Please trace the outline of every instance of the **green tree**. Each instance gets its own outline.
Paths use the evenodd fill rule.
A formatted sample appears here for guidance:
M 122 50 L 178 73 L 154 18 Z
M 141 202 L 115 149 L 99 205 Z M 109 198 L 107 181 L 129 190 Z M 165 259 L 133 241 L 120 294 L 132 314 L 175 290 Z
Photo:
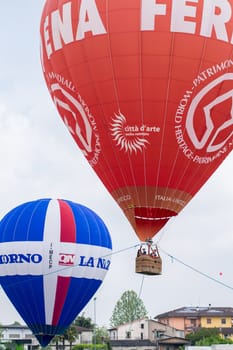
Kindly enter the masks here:
M 192 345 L 201 346 L 209 346 L 213 344 L 232 344 L 233 342 L 232 340 L 223 338 L 219 333 L 219 329 L 217 328 L 201 328 L 195 332 L 186 335 L 186 339 L 190 340 Z
M 83 313 L 82 315 L 77 317 L 74 322 L 75 326 L 83 327 L 86 328 L 90 329 L 94 329 L 95 325 L 92 322 L 91 318 L 87 318 L 83 316 L 85 315 Z
M 3 334 L 2 325 L 0 323 L 0 338 L 2 338 Z
M 107 329 L 104 327 L 97 327 L 95 330 L 93 337 L 93 343 L 98 344 L 102 344 L 106 343 L 109 339 L 109 335 Z
M 64 339 L 68 341 L 70 346 L 70 349 L 72 349 L 72 345 L 74 341 L 75 341 L 78 336 L 78 333 L 77 328 L 73 322 L 66 330 L 64 334 Z
M 68 341 L 70 349 L 72 349 L 73 344 L 78 337 L 79 333 L 77 327 L 82 327 L 92 329 L 94 329 L 94 325 L 92 322 L 91 318 L 85 318 L 83 313 L 80 317 L 79 315 L 66 330 L 64 334 L 58 335 L 54 337 L 52 342 L 56 344 L 56 349 L 60 348 L 61 346 L 64 350 L 65 348 L 65 341 Z
M 216 328 L 201 328 L 196 331 L 188 334 L 186 335 L 186 339 L 190 340 L 192 345 L 195 345 L 198 341 L 203 340 L 203 339 L 208 337 L 217 336 L 218 334 L 218 329 Z
M 147 316 L 147 314 L 148 314 L 143 302 L 132 289 L 128 291 L 124 292 L 121 297 L 117 302 L 114 308 L 112 316 L 110 320 L 112 326 L 116 327 L 117 326 L 121 324 L 124 324 Z

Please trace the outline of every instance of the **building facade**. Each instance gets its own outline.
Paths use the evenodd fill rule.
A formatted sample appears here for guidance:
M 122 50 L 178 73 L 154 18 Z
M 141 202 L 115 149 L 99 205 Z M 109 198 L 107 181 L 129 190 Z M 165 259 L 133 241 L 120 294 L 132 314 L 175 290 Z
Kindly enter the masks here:
M 30 350 L 39 348 L 39 344 L 37 340 L 29 328 L 25 325 L 21 325 L 17 323 L 13 323 L 15 324 L 7 325 L 1 325 L 1 329 L 2 337 L 0 338 L 0 342 L 2 345 L 10 343 L 14 343 L 17 345 L 21 344 L 21 348 L 23 348 L 26 350 Z
M 228 329 L 233 327 L 233 308 L 229 307 L 213 307 L 210 305 L 207 307 L 184 307 L 167 312 L 156 316 L 155 319 L 167 325 L 178 329 L 184 331 L 184 335 L 185 335 L 198 329 L 199 328 L 211 328 Z
M 18 345 L 25 350 L 36 350 L 41 348 L 39 343 L 36 338 L 31 331 L 26 325 L 21 325 L 16 323 L 11 325 L 1 325 L 2 338 L 0 338 L 0 342 L 3 346 L 3 350 L 5 348 L 4 345 L 11 343 Z M 92 344 L 93 331 L 92 329 L 88 329 L 84 327 L 77 327 L 78 336 L 73 344 Z M 51 343 L 50 346 L 60 348 L 60 346 L 55 344 L 56 343 Z M 68 347 L 70 342 L 65 341 L 65 345 Z
M 180 345 L 184 345 L 190 343 L 184 339 L 184 332 L 152 319 L 144 318 L 132 322 L 120 325 L 117 327 L 109 329 L 110 343 L 112 350 L 134 350 L 138 349 L 147 350 L 173 350 L 178 349 Z
M 183 337 L 185 333 L 181 330 L 178 330 L 168 325 L 152 319 L 145 318 L 137 320 L 132 322 L 120 325 L 116 328 L 109 329 L 110 340 L 125 340 L 129 339 L 140 340 L 147 339 L 151 340 L 155 340 L 162 337 Z

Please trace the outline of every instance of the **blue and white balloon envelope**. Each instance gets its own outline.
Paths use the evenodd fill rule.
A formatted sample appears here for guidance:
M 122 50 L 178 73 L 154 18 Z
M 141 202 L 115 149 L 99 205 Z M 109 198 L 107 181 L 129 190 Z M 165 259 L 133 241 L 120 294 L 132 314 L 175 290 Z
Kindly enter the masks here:
M 56 335 L 62 334 L 85 306 L 100 286 L 110 266 L 110 257 L 112 246 L 111 238 L 108 230 L 101 218 L 87 207 L 67 200 L 53 199 L 41 199 L 22 204 L 10 211 L 0 222 L 0 284 L 22 318 L 35 335 L 42 346 L 46 346 L 52 339 Z

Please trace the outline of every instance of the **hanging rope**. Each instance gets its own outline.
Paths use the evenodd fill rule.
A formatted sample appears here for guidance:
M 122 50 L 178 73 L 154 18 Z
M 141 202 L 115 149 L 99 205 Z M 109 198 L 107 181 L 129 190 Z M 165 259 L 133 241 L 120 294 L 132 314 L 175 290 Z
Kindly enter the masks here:
M 227 288 L 233 291 L 233 287 L 215 278 L 208 274 L 203 272 L 196 268 L 184 262 L 178 258 L 162 249 L 160 246 L 158 246 L 159 250 L 164 254 L 169 257 L 170 257 L 171 261 L 175 261 L 206 278 Z M 133 245 L 119 250 L 111 253 L 104 256 L 101 257 L 104 258 L 118 254 L 135 248 L 141 245 L 141 243 L 138 243 Z M 142 292 L 144 285 L 144 276 L 143 274 L 139 292 L 139 298 L 142 293 Z M 57 270 L 43 275 L 47 275 L 59 272 L 61 270 L 67 269 L 72 267 L 64 267 Z M 20 283 L 23 283 L 23 280 L 22 280 L 10 285 L 16 285 Z
M 138 294 L 138 298 L 142 297 L 141 296 L 143 286 L 144 282 L 144 274 L 142 277 L 140 289 Z
M 165 251 L 160 247 L 160 251 L 161 251 L 166 255 L 171 258 L 172 261 L 175 261 L 190 269 L 195 272 L 223 286 L 231 290 L 233 290 L 233 287 L 213 277 L 208 274 L 201 271 L 186 263 L 172 255 Z

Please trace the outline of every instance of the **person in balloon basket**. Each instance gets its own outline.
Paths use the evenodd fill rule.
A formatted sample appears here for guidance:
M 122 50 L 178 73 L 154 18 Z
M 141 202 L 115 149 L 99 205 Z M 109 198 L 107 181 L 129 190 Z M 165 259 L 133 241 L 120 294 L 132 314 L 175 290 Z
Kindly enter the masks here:
M 152 249 L 151 251 L 151 255 L 150 253 L 151 257 L 156 258 L 158 257 L 158 253 L 156 249 Z
M 145 248 L 141 248 L 143 247 L 141 245 L 139 249 L 138 248 L 137 257 L 138 257 L 142 255 L 146 255 L 147 253 Z

